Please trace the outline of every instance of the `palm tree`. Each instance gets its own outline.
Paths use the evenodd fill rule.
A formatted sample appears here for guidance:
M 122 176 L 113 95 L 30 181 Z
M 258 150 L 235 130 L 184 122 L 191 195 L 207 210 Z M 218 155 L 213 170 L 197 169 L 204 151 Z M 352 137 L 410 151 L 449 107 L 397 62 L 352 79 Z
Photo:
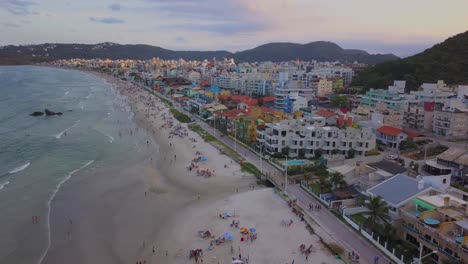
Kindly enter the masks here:
M 366 206 L 369 211 L 365 212 L 362 213 L 367 216 L 366 223 L 367 226 L 371 227 L 371 229 L 375 231 L 377 226 L 382 223 L 388 222 L 390 220 L 389 211 L 388 207 L 385 201 L 379 196 L 375 196 L 370 198 L 366 204 Z
M 328 191 L 332 186 L 332 185 L 328 176 L 328 175 L 324 176 L 319 176 L 318 179 L 318 184 L 320 189 L 320 193 L 324 193 L 326 189 Z
M 395 227 L 389 222 L 384 222 L 383 225 L 380 226 L 380 230 L 379 232 L 382 237 L 388 242 L 393 240 L 395 236 Z
M 334 172 L 329 175 L 329 180 L 332 186 L 332 189 L 337 189 L 345 187 L 347 184 L 344 179 L 344 175 L 338 172 Z

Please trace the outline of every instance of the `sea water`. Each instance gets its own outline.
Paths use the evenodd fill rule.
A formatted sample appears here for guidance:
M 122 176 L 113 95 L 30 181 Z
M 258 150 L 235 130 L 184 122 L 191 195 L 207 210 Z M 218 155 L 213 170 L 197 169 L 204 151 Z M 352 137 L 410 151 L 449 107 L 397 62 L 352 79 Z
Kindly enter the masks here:
M 51 243 L 49 219 L 52 201 L 62 185 L 75 175 L 89 171 L 98 166 L 111 166 L 115 163 L 129 162 L 143 157 L 149 151 L 143 147 L 147 136 L 144 131 L 138 129 L 126 101 L 112 89 L 110 84 L 92 74 L 69 70 L 44 67 L 26 66 L 0 66 L 0 263 L 40 263 Z M 63 112 L 62 116 L 30 116 L 33 111 L 44 111 L 45 108 L 57 112 Z

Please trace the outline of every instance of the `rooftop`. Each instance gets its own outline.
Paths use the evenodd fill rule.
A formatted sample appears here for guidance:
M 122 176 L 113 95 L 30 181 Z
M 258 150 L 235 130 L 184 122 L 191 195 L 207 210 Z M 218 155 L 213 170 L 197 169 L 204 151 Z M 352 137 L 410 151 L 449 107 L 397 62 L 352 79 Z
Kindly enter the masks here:
M 367 190 L 369 194 L 382 197 L 386 202 L 396 207 L 400 205 L 409 199 L 428 190 L 431 186 L 424 183 L 421 187 L 423 188 L 418 188 L 419 182 L 418 180 L 404 175 L 399 174 Z
M 393 175 L 399 174 L 407 171 L 407 169 L 406 168 L 395 163 L 384 159 L 378 162 L 368 164 L 368 166 L 390 173 Z
M 335 112 L 330 111 L 323 109 L 320 110 L 315 113 L 315 115 L 321 116 L 327 118 L 337 115 Z
M 393 127 L 384 125 L 377 129 L 377 132 L 379 132 L 383 134 L 394 136 L 396 136 L 404 131 L 401 131 L 403 130 Z

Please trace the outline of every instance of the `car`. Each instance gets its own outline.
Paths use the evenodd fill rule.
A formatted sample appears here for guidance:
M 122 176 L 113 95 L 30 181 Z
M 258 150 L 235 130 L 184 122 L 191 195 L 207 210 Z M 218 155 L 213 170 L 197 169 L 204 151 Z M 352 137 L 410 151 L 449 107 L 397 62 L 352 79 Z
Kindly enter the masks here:
M 385 156 L 385 159 L 392 160 L 398 159 L 397 158 L 397 156 L 392 154 Z

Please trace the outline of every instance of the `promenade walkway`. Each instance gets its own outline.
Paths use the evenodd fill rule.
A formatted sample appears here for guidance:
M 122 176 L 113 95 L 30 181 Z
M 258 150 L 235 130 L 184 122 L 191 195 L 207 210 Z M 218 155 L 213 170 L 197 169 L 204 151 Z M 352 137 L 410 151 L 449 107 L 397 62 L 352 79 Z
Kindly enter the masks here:
M 379 256 L 379 264 L 387 264 L 392 263 L 372 245 L 353 230 L 341 221 L 327 209 L 323 209 L 319 211 L 309 211 L 308 208 L 309 203 L 315 204 L 319 203 L 316 199 L 305 191 L 297 184 L 288 185 L 287 193 L 298 200 L 298 205 L 334 239 L 348 251 L 356 251 L 360 256 L 360 263 L 366 264 L 370 264 L 374 263 L 374 257 Z M 232 138 L 225 136 L 221 136 L 221 132 L 215 130 L 205 122 L 199 121 L 198 124 L 206 131 L 231 148 L 236 150 L 245 160 L 253 164 L 258 168 L 262 168 L 263 174 L 267 173 L 278 186 L 284 188 L 284 173 L 264 160 L 262 161 L 260 157 L 242 145 L 234 142 Z M 176 106 L 178 110 L 183 112 L 188 115 L 193 116 L 186 111 Z

